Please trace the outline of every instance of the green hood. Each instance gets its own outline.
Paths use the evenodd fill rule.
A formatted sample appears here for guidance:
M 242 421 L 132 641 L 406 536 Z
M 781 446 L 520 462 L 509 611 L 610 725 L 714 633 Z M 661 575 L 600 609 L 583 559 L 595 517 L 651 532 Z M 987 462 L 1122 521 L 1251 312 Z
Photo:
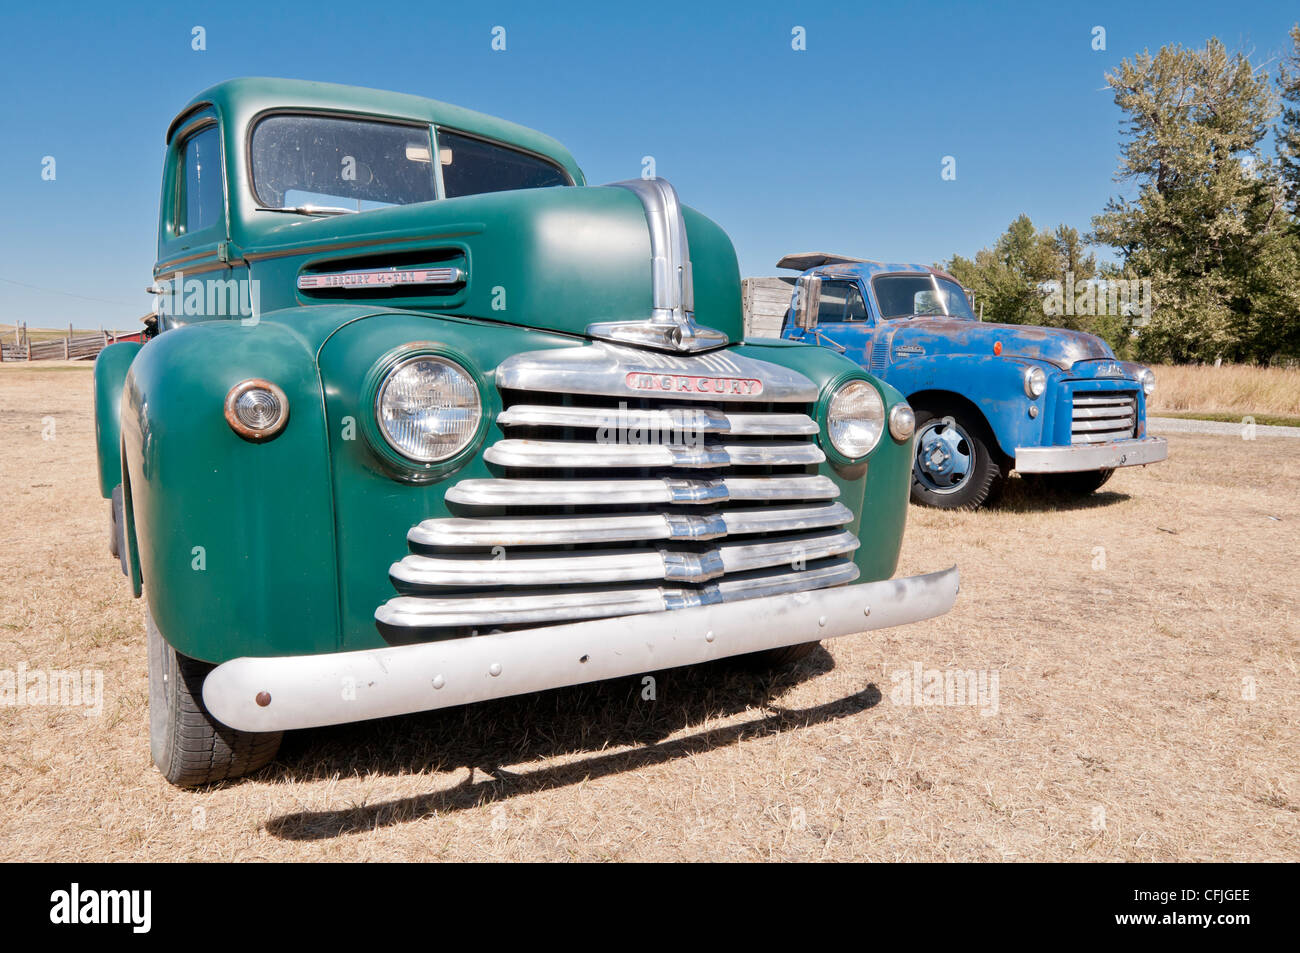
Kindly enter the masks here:
M 651 244 L 645 209 L 632 191 L 611 187 L 565 187 L 484 194 L 346 215 L 306 219 L 267 213 L 247 226 L 238 250 L 259 282 L 262 311 L 315 303 L 357 303 L 458 315 L 579 335 L 595 322 L 648 320 L 652 309 Z M 734 248 L 720 226 L 688 207 L 684 212 L 694 279 L 695 319 L 699 324 L 722 331 L 732 342 L 742 339 L 739 274 Z M 431 265 L 455 266 L 463 277 L 456 285 L 437 289 L 331 289 L 312 292 L 297 289 L 297 278 L 304 274 Z

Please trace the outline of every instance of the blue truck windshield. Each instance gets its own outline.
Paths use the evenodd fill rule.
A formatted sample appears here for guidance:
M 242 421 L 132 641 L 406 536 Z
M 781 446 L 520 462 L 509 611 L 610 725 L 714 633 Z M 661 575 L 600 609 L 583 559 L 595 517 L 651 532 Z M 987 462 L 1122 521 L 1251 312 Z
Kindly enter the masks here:
M 927 273 L 876 276 L 872 281 L 874 293 L 884 319 L 914 317 L 924 315 L 949 316 L 975 320 L 963 289 L 952 280 Z

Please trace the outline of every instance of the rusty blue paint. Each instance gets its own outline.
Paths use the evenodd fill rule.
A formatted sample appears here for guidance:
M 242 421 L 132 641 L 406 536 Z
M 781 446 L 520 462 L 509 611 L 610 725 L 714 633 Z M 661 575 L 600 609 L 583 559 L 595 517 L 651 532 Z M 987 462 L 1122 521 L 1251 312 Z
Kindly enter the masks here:
M 1074 394 L 1136 394 L 1137 413 L 1136 437 L 1145 436 L 1146 401 L 1138 375 L 1145 369 L 1140 365 L 1118 360 L 1107 342 L 1094 335 L 1060 328 L 980 322 L 971 317 L 937 316 L 884 317 L 873 280 L 887 275 L 931 275 L 957 283 L 954 277 L 940 269 L 916 263 L 859 261 L 819 265 L 801 274 L 852 283 L 864 297 L 866 319 L 818 323 L 818 335 L 806 334 L 793 326 L 793 310 L 787 312 L 782 338 L 813 341 L 840 351 L 911 398 L 942 402 L 944 395 L 955 395 L 979 409 L 1006 457 L 1013 459 L 1017 448 L 1070 445 Z M 1047 378 L 1046 391 L 1034 401 L 1027 396 L 1023 379 L 1028 367 L 1040 366 Z

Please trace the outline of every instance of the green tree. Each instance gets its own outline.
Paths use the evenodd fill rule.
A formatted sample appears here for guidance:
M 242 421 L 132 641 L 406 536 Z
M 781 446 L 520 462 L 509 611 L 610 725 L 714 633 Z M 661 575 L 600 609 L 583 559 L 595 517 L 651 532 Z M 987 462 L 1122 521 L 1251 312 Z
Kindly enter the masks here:
M 1300 22 L 1289 31 L 1293 47 L 1279 69 L 1279 82 L 1283 107 L 1280 126 L 1276 138 L 1280 172 L 1284 191 L 1291 214 L 1295 219 L 1300 220 Z
M 1085 242 L 1078 230 L 1062 224 L 1053 231 L 1037 231 L 1028 216 L 1022 214 L 1015 219 L 991 247 L 979 250 L 973 260 L 957 255 L 944 265 L 975 297 L 977 310 L 982 304 L 984 320 L 1005 323 L 1056 326 L 1099 333 L 1116 345 L 1123 336 L 1123 322 L 1118 319 L 1110 320 L 1097 314 L 1079 313 L 1073 306 L 1075 293 L 1070 293 L 1071 307 L 1062 312 L 1050 313 L 1043 307 L 1053 286 L 1064 295 L 1066 286 L 1081 291 L 1100 274 L 1095 256 L 1087 251 Z
M 1090 241 L 1117 248 L 1126 274 L 1152 280 L 1155 311 L 1138 344 L 1141 357 L 1158 360 L 1267 360 L 1290 346 L 1297 317 L 1276 287 L 1295 251 L 1284 233 L 1288 222 L 1276 170 L 1262 158 L 1260 145 L 1275 114 L 1275 95 L 1269 80 L 1240 53 L 1230 54 L 1216 38 L 1195 50 L 1173 45 L 1125 61 L 1106 78 L 1124 115 L 1124 140 L 1117 180 L 1136 184 L 1136 198 L 1114 197 L 1094 220 Z

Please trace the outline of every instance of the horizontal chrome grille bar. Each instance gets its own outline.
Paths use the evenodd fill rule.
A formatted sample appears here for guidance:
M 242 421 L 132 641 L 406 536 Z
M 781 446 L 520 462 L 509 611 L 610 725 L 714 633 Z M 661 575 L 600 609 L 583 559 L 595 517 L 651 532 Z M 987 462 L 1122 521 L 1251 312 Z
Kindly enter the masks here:
M 1099 420 L 1075 420 L 1072 425 L 1072 429 L 1075 433 L 1101 431 L 1126 431 L 1131 430 L 1136 418 L 1130 413 L 1124 417 Z
M 700 540 L 753 533 L 794 532 L 842 525 L 852 521 L 852 513 L 840 502 L 797 507 L 769 508 L 688 514 L 662 512 L 605 516 L 565 515 L 530 517 L 440 518 L 423 521 L 408 532 L 410 543 L 431 547 L 473 547 L 589 544 L 665 540 Z
M 651 409 L 599 407 L 575 407 L 517 404 L 508 408 L 498 415 L 497 422 L 503 428 L 521 426 L 637 430 L 661 433 L 710 434 L 727 434 L 735 436 L 807 436 L 818 433 L 818 424 L 805 414 L 783 413 L 758 414 L 752 413 L 725 413 L 707 408 L 689 407 L 666 409 Z
M 731 444 L 702 442 L 696 448 L 677 444 L 634 444 L 506 439 L 494 444 L 483 453 L 487 461 L 501 466 L 547 468 L 618 467 L 644 468 L 649 467 L 705 469 L 745 465 L 816 465 L 827 459 L 820 448 L 811 442 L 791 443 Z
M 1076 407 L 1114 406 L 1118 405 L 1131 406 L 1135 399 L 1130 395 L 1123 395 L 1087 396 L 1075 395 L 1072 399 L 1072 403 Z
M 1131 402 L 1121 405 L 1098 407 L 1074 407 L 1073 417 L 1075 421 L 1086 419 L 1103 419 L 1130 416 L 1135 412 Z
M 836 559 L 801 570 L 775 570 L 728 578 L 696 588 L 648 587 L 587 591 L 554 590 L 439 596 L 398 596 L 377 609 L 376 618 L 381 624 L 406 628 L 429 629 L 460 626 L 492 626 L 525 623 L 541 623 L 645 613 L 729 602 L 769 595 L 822 588 L 854 581 L 860 575 L 856 566 L 847 560 Z
M 1127 430 L 1101 433 L 1090 433 L 1072 434 L 1071 444 L 1096 443 L 1104 443 L 1117 440 L 1126 440 L 1133 439 L 1132 429 Z
M 855 551 L 860 543 L 850 532 L 842 531 L 749 541 L 726 542 L 699 551 L 659 549 L 589 551 L 558 554 L 527 554 L 499 559 L 491 555 L 447 554 L 435 556 L 408 555 L 390 568 L 390 577 L 407 588 L 578 585 L 648 580 L 662 580 L 699 583 L 727 574 L 781 565 L 800 566 L 816 560 Z
M 678 478 L 583 480 L 543 479 L 464 479 L 447 490 L 445 499 L 451 503 L 472 506 L 514 506 L 587 505 L 609 499 L 622 505 L 709 503 L 741 501 L 831 500 L 839 495 L 839 489 L 828 476 L 730 477 L 696 479 Z

